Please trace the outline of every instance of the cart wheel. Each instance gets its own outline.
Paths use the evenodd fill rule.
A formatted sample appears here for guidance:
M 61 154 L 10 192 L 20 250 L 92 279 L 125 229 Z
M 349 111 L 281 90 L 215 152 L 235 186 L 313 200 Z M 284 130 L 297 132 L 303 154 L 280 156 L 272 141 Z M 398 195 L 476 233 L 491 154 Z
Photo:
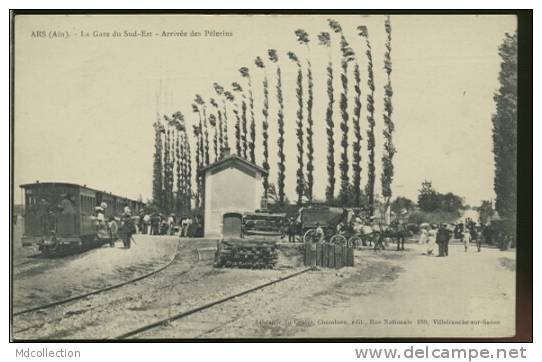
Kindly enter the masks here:
M 331 243 L 336 245 L 340 245 L 344 246 L 347 244 L 347 240 L 344 236 L 339 234 L 335 234 L 335 235 L 331 237 L 330 242 Z
M 305 243 L 312 242 L 310 243 L 314 242 L 315 235 L 315 231 L 314 229 L 310 229 L 304 234 L 303 238 L 303 242 Z
M 356 248 L 360 248 L 362 244 L 362 240 L 360 236 L 356 235 L 353 235 L 353 236 L 349 238 L 348 243 L 349 246 L 353 246 Z

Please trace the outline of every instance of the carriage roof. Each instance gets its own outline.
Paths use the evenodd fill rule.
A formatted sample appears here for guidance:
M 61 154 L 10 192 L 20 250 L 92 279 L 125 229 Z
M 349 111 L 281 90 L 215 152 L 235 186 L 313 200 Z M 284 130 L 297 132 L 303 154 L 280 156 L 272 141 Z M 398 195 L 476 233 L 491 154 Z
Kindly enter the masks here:
M 254 212 L 247 212 L 243 214 L 244 219 L 245 218 L 252 219 L 259 219 L 263 220 L 268 219 L 283 219 L 287 217 L 286 213 L 274 213 Z
M 338 224 L 345 219 L 347 212 L 344 208 L 330 207 L 310 207 L 308 208 L 302 208 L 300 211 L 301 222 L 305 225 L 314 225 L 318 223 L 322 226 L 334 226 Z
M 141 204 L 145 204 L 143 202 L 131 199 L 130 198 L 114 194 L 110 192 L 95 189 L 88 187 L 85 185 L 80 185 L 75 183 L 63 182 L 40 182 L 38 181 L 34 183 L 21 184 L 19 187 L 25 189 L 34 189 L 46 186 L 47 187 L 54 186 L 58 186 L 67 188 L 82 189 L 88 190 L 94 192 L 106 194 L 114 196 L 118 198 L 133 202 Z

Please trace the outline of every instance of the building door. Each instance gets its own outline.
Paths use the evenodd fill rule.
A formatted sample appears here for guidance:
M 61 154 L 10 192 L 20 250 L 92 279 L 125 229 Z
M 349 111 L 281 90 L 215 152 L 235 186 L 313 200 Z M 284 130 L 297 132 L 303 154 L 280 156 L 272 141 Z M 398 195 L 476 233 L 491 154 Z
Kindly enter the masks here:
M 223 215 L 223 238 L 227 239 L 228 238 L 240 238 L 242 231 L 242 218 L 241 214 L 235 213 L 228 213 Z

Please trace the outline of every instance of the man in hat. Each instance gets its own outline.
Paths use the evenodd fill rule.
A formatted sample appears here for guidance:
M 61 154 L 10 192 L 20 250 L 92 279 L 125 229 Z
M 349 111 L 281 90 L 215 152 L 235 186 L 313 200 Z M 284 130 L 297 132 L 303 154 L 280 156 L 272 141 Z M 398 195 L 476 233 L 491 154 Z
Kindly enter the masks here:
M 289 220 L 287 227 L 288 241 L 291 242 L 295 242 L 296 232 L 296 225 L 295 221 L 293 217 L 290 217 Z
M 159 235 L 160 219 L 160 215 L 155 211 L 154 211 L 151 216 L 151 235 Z
M 404 243 L 405 243 L 405 239 L 408 233 L 404 224 L 402 221 L 398 221 L 395 227 L 396 229 L 397 248 L 398 252 L 400 250 L 405 250 Z
M 125 248 L 128 249 L 130 248 L 131 244 L 132 235 L 136 232 L 136 228 L 131 215 L 131 211 L 127 206 L 124 212 L 121 217 L 121 225 L 119 229 L 119 233 L 122 240 Z
M 445 247 L 447 236 L 447 231 L 442 223 L 440 223 L 438 228 L 436 237 L 436 241 L 438 245 L 438 250 L 439 252 L 437 256 L 442 257 L 446 256 L 445 251 L 446 247 Z

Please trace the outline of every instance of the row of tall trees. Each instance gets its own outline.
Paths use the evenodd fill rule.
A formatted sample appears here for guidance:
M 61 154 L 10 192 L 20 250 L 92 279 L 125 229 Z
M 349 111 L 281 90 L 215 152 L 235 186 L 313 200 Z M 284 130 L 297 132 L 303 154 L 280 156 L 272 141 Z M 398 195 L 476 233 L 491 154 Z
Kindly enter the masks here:
M 367 26 L 361 25 L 357 27 L 357 33 L 364 46 L 368 62 L 367 71 L 362 74 L 357 58 L 340 23 L 333 19 L 328 19 L 329 32 L 323 31 L 317 35 L 318 44 L 328 50 L 328 62 L 326 66 L 326 82 L 327 104 L 324 122 L 327 136 L 327 173 L 326 202 L 360 207 L 366 201 L 372 213 L 375 197 L 375 118 L 374 95 L 375 91 L 372 49 Z M 297 67 L 295 84 L 296 96 L 296 137 L 297 143 L 296 200 L 299 205 L 313 202 L 314 176 L 314 134 L 315 120 L 313 116 L 314 91 L 313 68 L 311 62 L 311 35 L 302 29 L 297 29 L 293 34 L 304 52 L 288 51 L 283 59 L 276 49 L 269 49 L 266 56 L 257 56 L 254 61 L 257 70 L 263 72 L 261 117 L 262 166 L 268 173 L 275 167 L 269 163 L 269 127 L 271 122 L 277 126 L 277 150 L 276 181 L 272 182 L 267 175 L 263 179 L 263 187 L 266 197 L 271 190 L 280 205 L 286 202 L 285 186 L 286 170 L 284 105 L 281 60 L 288 59 Z M 192 127 L 195 140 L 196 179 L 195 206 L 200 207 L 203 190 L 199 171 L 209 164 L 221 158 L 225 149 L 229 148 L 228 135 L 228 108 L 234 116 L 235 151 L 239 156 L 256 163 L 256 142 L 261 140 L 256 131 L 256 115 L 253 93 L 259 84 L 253 84 L 251 70 L 244 66 L 239 69 L 240 79 L 232 82 L 229 88 L 213 83 L 217 99 L 196 95 L 192 107 L 196 118 Z M 388 16 L 385 21 L 386 41 L 384 59 L 385 74 L 383 128 L 384 147 L 382 159 L 382 194 L 389 203 L 393 178 L 393 158 L 395 151 L 392 137 L 395 126 L 392 119 L 391 54 L 391 23 Z M 338 98 L 340 113 L 340 151 L 338 199 L 334 198 L 336 194 L 335 134 L 336 130 L 334 106 Z M 152 190 L 160 190 L 160 185 L 170 185 L 169 155 L 160 166 L 155 157 L 155 176 Z M 361 80 L 366 79 L 369 91 L 366 96 L 367 118 L 367 132 L 362 131 L 361 111 L 363 106 Z M 164 153 L 171 143 L 166 129 L 165 139 L 156 135 L 156 154 Z M 362 162 L 367 159 L 367 183 L 362 186 Z M 367 134 L 367 158 L 363 157 L 362 145 L 363 134 Z M 340 62 L 338 70 L 333 62 L 334 51 L 338 51 Z M 341 86 L 339 90 L 334 89 L 334 78 L 339 77 Z M 276 114 L 269 113 L 271 101 L 275 103 Z M 165 195 L 161 203 L 169 203 L 170 195 Z M 350 93 L 349 81 L 353 81 L 354 93 Z M 354 140 L 349 140 L 349 129 L 353 130 Z
M 180 112 L 176 112 L 170 116 L 164 115 L 163 122 L 159 116 L 154 124 L 155 138 L 155 148 L 153 164 L 153 202 L 155 207 L 161 212 L 170 213 L 174 212 L 178 214 L 189 212 L 191 208 L 192 190 L 192 164 L 189 138 L 187 133 L 184 115 Z

